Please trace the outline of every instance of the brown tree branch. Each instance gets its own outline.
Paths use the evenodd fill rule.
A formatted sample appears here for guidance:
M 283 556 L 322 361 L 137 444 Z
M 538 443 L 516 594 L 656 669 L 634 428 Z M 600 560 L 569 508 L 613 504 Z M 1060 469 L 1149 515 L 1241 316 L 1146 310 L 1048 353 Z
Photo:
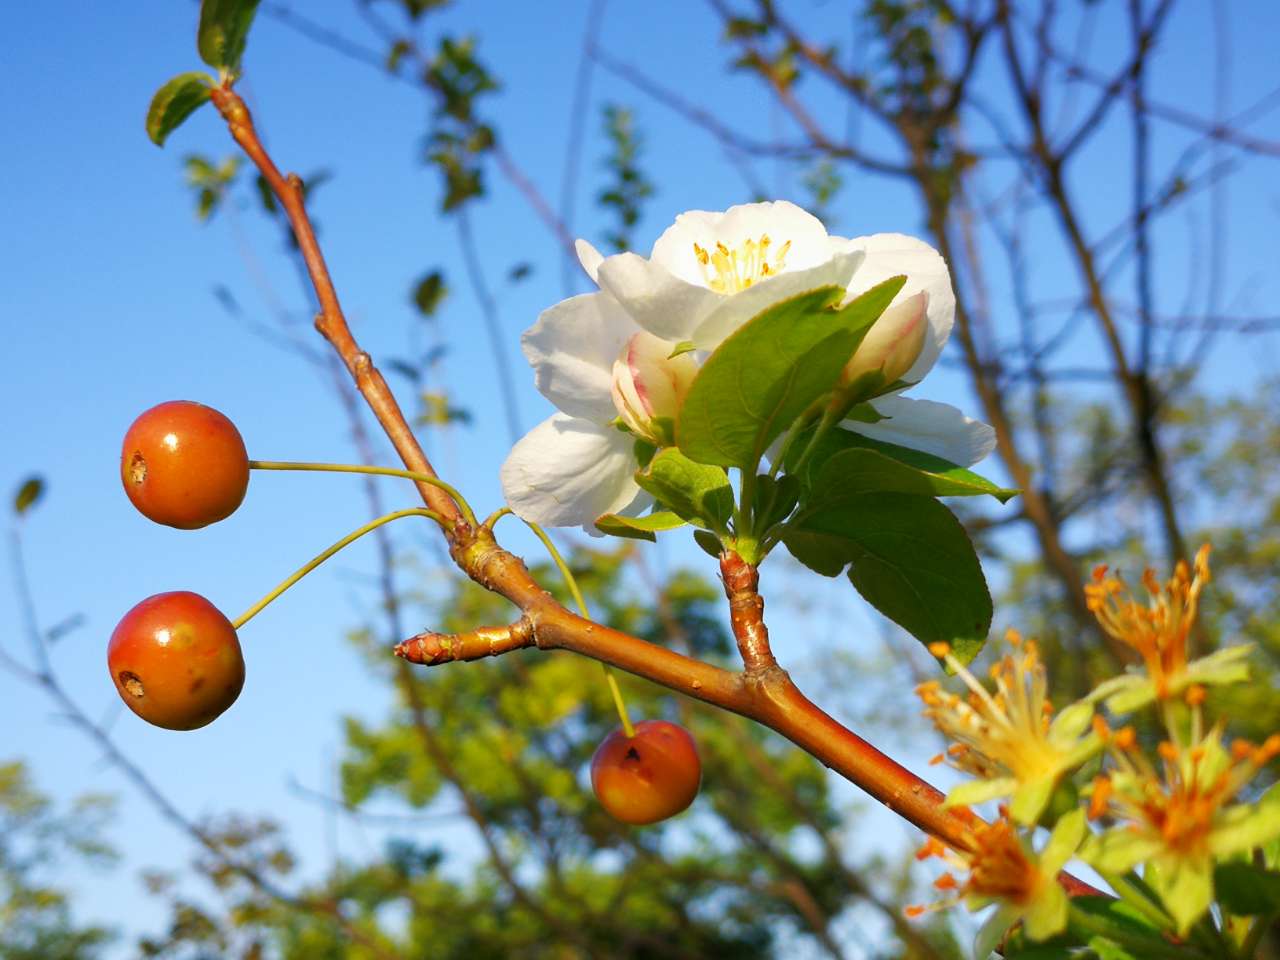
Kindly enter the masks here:
M 522 618 L 513 624 L 495 627 L 479 627 L 460 633 L 450 634 L 423 632 L 397 644 L 393 651 L 395 655 L 410 663 L 432 666 L 448 662 L 471 661 L 499 655 L 534 644 L 533 625 L 528 619 Z
M 351 333 L 306 210 L 301 180 L 295 175 L 283 176 L 263 147 L 244 101 L 230 87 L 219 87 L 212 90 L 211 99 L 226 121 L 232 137 L 257 167 L 286 212 L 320 304 L 320 313 L 316 320 L 317 330 L 327 339 L 344 362 L 355 383 L 408 469 L 434 476 L 435 472 L 414 435 L 395 397 L 367 353 L 360 349 Z M 418 483 L 424 502 L 448 521 L 459 520 L 459 510 L 450 497 L 438 488 Z
M 764 602 L 759 593 L 759 573 L 757 567 L 745 561 L 733 551 L 725 551 L 720 558 L 720 568 L 725 593 L 729 603 L 731 628 L 739 649 L 747 674 L 763 674 L 777 666 L 769 641 L 768 630 L 763 619 Z
M 758 672 L 732 672 L 685 656 L 569 613 L 534 580 L 520 559 L 498 546 L 489 527 L 473 527 L 462 521 L 454 503 L 434 487 L 419 485 L 423 500 L 452 520 L 448 535 L 451 556 L 460 569 L 482 586 L 514 603 L 532 625 L 536 645 L 542 649 L 565 649 L 605 662 L 684 694 L 753 719 L 778 732 L 921 829 L 955 848 L 970 849 L 973 841 L 971 829 L 978 820 L 970 811 L 942 808 L 943 794 L 830 717 L 805 697 L 782 668 L 773 666 Z M 307 215 L 299 179 L 283 177 L 259 140 L 243 100 L 226 86 L 214 90 L 213 101 L 227 122 L 231 135 L 255 164 L 288 213 L 322 307 L 316 326 L 342 358 L 357 386 L 409 469 L 433 472 L 386 383 L 349 332 Z M 1072 892 L 1098 892 L 1065 873 L 1062 881 Z M 425 743 L 431 743 L 433 732 L 423 729 Z M 448 757 L 432 756 L 438 765 Z M 464 794 L 469 809 L 475 803 Z

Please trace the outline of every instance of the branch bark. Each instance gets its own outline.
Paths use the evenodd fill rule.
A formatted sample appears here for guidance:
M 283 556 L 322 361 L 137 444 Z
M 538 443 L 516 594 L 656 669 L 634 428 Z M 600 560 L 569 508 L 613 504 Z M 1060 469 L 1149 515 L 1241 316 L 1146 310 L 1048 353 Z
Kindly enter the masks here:
M 569 650 L 615 666 L 679 692 L 762 723 L 800 747 L 924 831 L 961 851 L 972 848 L 972 827 L 980 820 L 966 809 L 943 809 L 943 794 L 823 712 L 807 698 L 776 663 L 758 662 L 759 669 L 736 673 L 686 656 L 577 616 L 565 609 L 533 579 L 521 560 L 498 545 L 489 526 L 473 527 L 462 520 L 455 504 L 437 488 L 418 485 L 425 502 L 450 520 L 447 534 L 451 555 L 458 567 L 481 586 L 508 599 L 521 610 L 539 648 Z M 282 175 L 259 140 L 247 108 L 231 87 L 216 88 L 212 100 L 227 122 L 231 135 L 256 165 L 288 214 L 322 308 L 316 325 L 342 360 L 408 469 L 435 474 L 388 387 L 349 330 L 307 214 L 299 179 Z M 1064 873 L 1061 882 L 1072 893 L 1098 893 L 1092 887 Z

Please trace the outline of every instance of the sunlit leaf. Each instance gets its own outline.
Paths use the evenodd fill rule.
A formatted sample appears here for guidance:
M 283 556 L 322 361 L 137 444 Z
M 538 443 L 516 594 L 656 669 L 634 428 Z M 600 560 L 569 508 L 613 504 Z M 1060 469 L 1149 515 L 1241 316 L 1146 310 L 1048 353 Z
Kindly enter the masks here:
M 22 482 L 15 495 L 13 503 L 14 513 L 18 516 L 23 516 L 42 498 L 45 488 L 45 481 L 39 475 L 33 475 Z
M 848 579 L 867 601 L 926 645 L 940 640 L 949 643 L 955 656 L 964 663 L 973 658 L 985 642 L 992 618 L 992 601 L 976 554 L 961 524 L 946 507 L 929 497 L 897 493 L 869 493 L 842 500 L 838 505 L 797 518 L 795 533 L 784 541 L 798 560 L 827 575 L 848 563 Z
M 656 541 L 655 533 L 675 529 L 685 525 L 686 521 L 673 512 L 661 511 L 638 517 L 629 517 L 612 514 L 604 514 L 595 521 L 596 528 L 602 533 L 623 538 Z
M 197 39 L 197 47 L 202 60 L 210 66 L 234 74 L 238 74 L 248 35 L 260 0 L 202 0 Z
M 734 497 L 727 475 L 721 467 L 693 462 L 674 448 L 664 448 L 656 453 L 646 467 L 636 473 L 636 481 L 639 485 L 682 518 L 699 526 L 721 531 L 725 531 L 734 507 Z
M 188 72 L 174 77 L 157 90 L 151 101 L 146 118 L 146 130 L 149 137 L 156 145 L 162 146 L 168 136 L 188 118 L 194 111 L 207 102 L 214 84 L 213 79 L 203 72 Z
M 906 278 L 895 277 L 874 287 L 840 310 L 830 308 L 845 295 L 839 286 L 825 286 L 779 302 L 752 318 L 724 340 L 705 362 L 687 393 L 676 428 L 677 445 L 688 457 L 699 462 L 753 469 L 773 440 L 822 395 L 830 391 L 860 339 L 901 288 Z

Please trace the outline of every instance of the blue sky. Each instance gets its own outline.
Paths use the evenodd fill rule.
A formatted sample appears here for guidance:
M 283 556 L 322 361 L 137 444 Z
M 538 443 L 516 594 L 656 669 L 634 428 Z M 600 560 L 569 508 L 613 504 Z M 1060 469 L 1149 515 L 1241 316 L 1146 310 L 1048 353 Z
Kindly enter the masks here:
M 131 510 L 116 479 L 120 439 L 136 414 L 162 399 L 200 399 L 231 416 L 257 459 L 351 460 L 342 414 L 321 376 L 228 316 L 212 292 L 225 286 L 249 316 L 269 323 L 268 288 L 292 311 L 304 308 L 293 269 L 251 208 L 198 226 L 179 166 L 185 153 L 227 156 L 232 148 L 212 111 L 205 109 L 158 151 L 145 137 L 141 121 L 153 89 L 174 73 L 196 68 L 193 4 L 143 0 L 127 4 L 23 4 L 8 16 L 7 93 L 0 104 L 8 144 L 0 184 L 3 342 L 8 361 L 0 387 L 0 491 L 11 491 L 31 471 L 48 478 L 48 495 L 24 527 L 29 568 L 45 625 L 78 611 L 86 625 L 54 648 L 65 686 L 96 717 L 117 708 L 104 665 L 105 638 L 124 611 L 146 595 L 174 588 L 200 591 L 234 615 L 306 558 L 367 519 L 356 480 L 335 476 L 255 475 L 244 507 L 228 521 L 194 534 L 152 526 Z M 416 89 L 339 57 L 265 16 L 252 34 L 243 89 L 281 165 L 308 174 L 325 167 L 335 175 L 316 195 L 322 242 L 356 336 L 381 361 L 437 335 L 416 318 L 407 294 L 415 277 L 441 266 L 453 284 L 437 332 L 451 347 L 444 378 L 475 418 L 473 428 L 429 441 L 438 469 L 486 511 L 501 503 L 495 472 L 508 447 L 487 343 L 474 334 L 480 313 L 464 279 L 454 224 L 438 217 L 439 185 L 419 161 L 426 106 Z M 372 564 L 371 548 L 357 545 L 261 615 L 244 632 L 249 678 L 239 704 L 210 728 L 182 736 L 151 729 L 128 715 L 116 717 L 112 732 L 184 811 L 196 815 L 234 808 L 287 818 L 309 867 L 329 856 L 325 815 L 289 790 L 290 779 L 324 789 L 341 743 L 340 714 L 379 718 L 387 698 L 340 637 L 373 601 L 360 577 Z M 506 145 L 533 180 L 557 203 L 586 4 L 463 5 L 441 16 L 437 30 L 479 33 L 482 54 L 505 82 L 488 109 Z M 152 926 L 160 915 L 140 896 L 137 868 L 181 865 L 191 850 L 105 766 L 81 735 L 54 717 L 41 695 L 0 673 L 0 756 L 30 759 L 40 785 L 62 798 L 85 789 L 123 794 L 115 841 L 130 851 L 117 883 L 79 881 L 84 913 Z M 601 187 L 599 107 L 607 100 L 634 106 L 647 139 L 645 168 L 659 188 L 636 235 L 643 250 L 682 209 L 718 209 L 749 198 L 749 189 L 715 141 L 597 69 L 577 197 L 577 231 L 598 241 L 604 224 L 590 200 Z M 601 43 L 729 124 L 770 140 L 783 120 L 749 81 L 725 79 L 717 31 L 705 7 L 668 1 L 611 7 Z M 559 251 L 521 196 L 491 172 L 491 195 L 474 213 L 476 232 L 519 383 L 520 415 L 526 430 L 549 413 L 517 355 L 517 334 L 561 295 Z M 1231 181 L 1225 300 L 1245 313 L 1275 313 L 1275 233 L 1280 210 L 1273 159 L 1245 161 Z M 1158 59 L 1151 93 L 1190 112 L 1208 113 L 1213 102 L 1204 53 L 1208 14 L 1193 4 L 1174 21 Z M 1232 84 L 1239 107 L 1271 89 L 1277 6 L 1256 0 L 1238 6 L 1232 25 Z M 852 180 L 836 203 L 836 233 L 922 232 L 916 207 L 904 189 Z M 1115 222 L 1119 177 L 1106 143 L 1123 143 L 1119 129 L 1072 172 L 1089 224 Z M 1273 334 L 1217 350 L 1207 380 L 1214 390 L 1247 389 L 1278 360 Z M 1189 222 L 1162 241 L 1157 279 L 1166 304 L 1177 303 L 1204 262 Z M 373 46 L 351 3 L 307 4 L 310 16 Z M 1039 289 L 1075 289 L 1069 267 L 1048 243 L 1036 248 Z M 771 162 L 758 165 L 759 178 L 777 195 L 803 200 L 795 169 Z M 962 379 L 946 371 L 930 379 L 928 395 L 976 410 Z M 832 598 L 857 646 L 873 649 L 871 621 L 843 598 Z M 796 16 L 838 26 L 841 5 L 794 3 Z M 782 615 L 780 647 L 799 661 L 807 654 L 787 631 L 801 619 Z M 8 581 L 0 591 L 0 626 L 19 622 Z M 657 551 L 666 562 L 697 562 L 684 540 Z M 535 274 L 519 287 L 504 283 L 507 269 L 527 260 Z M 412 492 L 385 481 L 389 506 L 411 505 Z M 1251 129 L 1280 139 L 1280 120 L 1273 113 Z M 358 838 L 340 832 L 339 852 L 359 855 Z M 22 639 L 6 628 L 0 635 L 12 650 Z M 1157 132 L 1157 152 L 1178 147 Z

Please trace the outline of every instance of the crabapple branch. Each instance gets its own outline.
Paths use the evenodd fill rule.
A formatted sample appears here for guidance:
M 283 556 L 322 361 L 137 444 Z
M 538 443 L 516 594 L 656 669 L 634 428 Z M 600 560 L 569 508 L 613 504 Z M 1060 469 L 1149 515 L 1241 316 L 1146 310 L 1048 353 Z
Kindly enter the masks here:
M 398 644 L 392 652 L 410 663 L 432 666 L 448 662 L 478 660 L 534 645 L 533 623 L 527 618 L 523 618 L 506 626 L 481 626 L 465 632 L 450 634 L 423 632 Z
M 748 669 L 744 672 L 731 671 L 684 655 L 572 614 L 538 584 L 520 559 L 498 545 L 489 526 L 466 523 L 452 498 L 436 486 L 418 484 L 424 502 L 453 524 L 447 535 L 452 560 L 475 582 L 510 601 L 523 613 L 521 619 L 508 627 L 483 629 L 450 636 L 426 633 L 399 645 L 397 653 L 420 655 L 424 664 L 477 658 L 533 644 L 542 649 L 564 649 L 595 659 L 689 696 L 760 722 L 802 748 L 922 830 L 963 851 L 972 847 L 972 827 L 981 821 L 966 809 L 944 809 L 940 792 L 826 714 L 804 696 L 769 653 L 755 571 L 739 559 L 727 561 L 726 589 L 734 608 L 734 626 Z M 342 360 L 408 469 L 436 476 L 384 379 L 349 330 L 307 213 L 300 179 L 282 175 L 264 148 L 242 99 L 227 85 L 212 91 L 212 101 L 227 122 L 232 137 L 257 167 L 287 213 L 322 310 L 315 324 Z M 1096 894 L 1093 888 L 1064 873 L 1061 881 L 1070 892 Z
M 761 673 L 777 666 L 769 644 L 768 631 L 763 619 L 764 602 L 758 591 L 759 575 L 757 567 L 744 561 L 735 552 L 727 551 L 721 555 L 720 564 L 725 593 L 729 603 L 732 630 L 748 674 Z
M 316 327 L 343 360 L 357 387 L 408 468 L 435 477 L 435 473 L 384 378 L 352 336 L 305 207 L 302 182 L 296 174 L 284 176 L 267 153 L 259 138 L 249 111 L 240 96 L 227 86 L 220 86 L 211 91 L 211 100 L 225 120 L 233 138 L 258 169 L 285 211 L 297 241 L 320 306 Z M 456 520 L 459 515 L 458 507 L 445 492 L 425 484 L 419 484 L 420 493 L 427 505 L 448 520 Z

